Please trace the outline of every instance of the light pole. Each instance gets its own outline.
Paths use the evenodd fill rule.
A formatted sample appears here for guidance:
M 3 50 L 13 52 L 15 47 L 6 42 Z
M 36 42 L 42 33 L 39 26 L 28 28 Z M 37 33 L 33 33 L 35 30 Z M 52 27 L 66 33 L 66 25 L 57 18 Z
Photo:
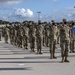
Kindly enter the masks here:
M 23 15 L 18 14 L 20 15 L 17 15 L 19 19 L 19 22 L 21 22 L 21 16 Z
M 38 22 L 40 19 L 40 14 L 41 12 L 40 11 L 36 13 L 38 13 Z

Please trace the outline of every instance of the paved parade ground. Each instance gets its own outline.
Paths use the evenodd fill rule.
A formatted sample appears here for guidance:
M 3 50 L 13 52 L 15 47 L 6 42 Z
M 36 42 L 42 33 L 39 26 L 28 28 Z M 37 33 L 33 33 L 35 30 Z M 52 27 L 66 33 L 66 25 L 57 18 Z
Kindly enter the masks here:
M 75 75 L 75 53 L 69 53 L 69 57 L 68 58 L 70 61 L 70 63 L 60 63 L 61 59 L 61 57 L 60 48 L 58 44 L 57 46 L 56 53 L 57 59 L 49 59 L 50 57 L 49 52 L 49 48 L 47 47 L 43 47 L 42 52 L 44 53 L 41 55 L 36 54 L 36 50 L 35 53 L 31 52 L 30 53 L 30 48 L 27 49 L 29 50 L 25 50 L 22 48 L 18 48 L 9 44 L 5 44 L 3 40 L 3 38 L 1 42 L 0 40 L 0 75 Z

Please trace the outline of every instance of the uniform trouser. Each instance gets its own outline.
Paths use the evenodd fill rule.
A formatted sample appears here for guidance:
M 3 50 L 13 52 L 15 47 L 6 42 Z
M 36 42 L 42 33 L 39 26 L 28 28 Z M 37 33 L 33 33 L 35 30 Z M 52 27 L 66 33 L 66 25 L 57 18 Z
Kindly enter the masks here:
M 18 36 L 17 39 L 17 45 L 16 45 L 18 48 L 18 44 L 19 42 L 18 43 L 19 39 Z
M 10 43 L 13 44 L 13 35 L 10 35 Z
M 37 50 L 41 50 L 42 48 L 42 38 L 41 37 L 37 37 L 36 42 L 37 46 Z
M 74 51 L 74 49 L 75 41 L 73 40 L 71 40 L 70 45 L 70 51 Z
M 43 36 L 43 47 L 45 43 L 45 36 Z
M 61 41 L 60 45 L 61 49 L 61 56 L 64 57 L 68 57 L 68 47 L 69 49 L 68 45 L 69 46 L 68 42 L 69 44 L 68 40 L 64 40 L 66 41 Z
M 59 43 L 59 39 L 60 39 L 58 35 L 57 37 L 57 43 Z
M 10 43 L 13 44 L 13 36 L 11 35 L 10 39 Z
M 4 38 L 6 44 L 8 41 L 8 35 L 5 35 Z
M 15 34 L 13 37 L 13 45 L 15 45 Z
M 17 36 L 14 36 L 14 45 L 17 45 Z
M 20 38 L 20 46 L 22 46 L 22 36 L 20 36 L 19 40 Z
M 0 41 L 1 39 L 1 32 L 0 34 Z
M 47 35 L 45 38 L 45 43 L 47 47 L 49 44 L 49 40 Z
M 50 38 L 50 54 L 55 53 L 56 44 L 56 40 L 51 40 Z
M 22 36 L 18 36 L 18 46 L 22 46 Z
M 35 46 L 35 37 L 31 37 L 30 40 L 30 48 L 32 49 L 33 48 L 34 50 Z
M 28 38 L 25 36 L 23 36 L 23 46 L 26 47 L 28 46 Z

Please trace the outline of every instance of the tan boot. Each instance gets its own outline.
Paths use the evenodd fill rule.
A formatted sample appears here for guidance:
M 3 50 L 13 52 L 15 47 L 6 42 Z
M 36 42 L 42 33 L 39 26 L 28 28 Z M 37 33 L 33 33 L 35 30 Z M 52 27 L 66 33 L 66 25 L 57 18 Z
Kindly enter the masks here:
M 66 56 L 64 62 L 70 62 L 67 58 Z
M 31 52 L 33 52 L 31 47 L 30 53 Z
M 72 52 L 75 53 L 74 49 Z
M 37 54 L 39 54 L 39 49 L 37 49 Z
M 62 59 L 61 63 L 65 62 L 64 61 L 64 57 L 62 57 Z
M 70 53 L 72 53 L 71 49 L 69 52 Z
M 35 52 L 33 47 L 32 52 Z
M 56 59 L 58 58 L 56 57 L 54 51 L 53 54 L 53 58 Z
M 39 49 L 39 54 L 42 54 L 41 49 Z
M 54 59 L 58 59 L 57 58 L 54 54 L 53 57 Z
M 50 57 L 50 59 L 53 59 L 53 54 L 51 52 Z

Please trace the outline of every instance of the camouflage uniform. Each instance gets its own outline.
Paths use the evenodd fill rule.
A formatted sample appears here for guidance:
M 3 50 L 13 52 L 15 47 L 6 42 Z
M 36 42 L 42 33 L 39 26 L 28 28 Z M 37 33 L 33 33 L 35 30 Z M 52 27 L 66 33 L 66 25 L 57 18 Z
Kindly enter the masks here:
M 48 39 L 49 35 L 49 25 L 46 25 L 45 28 L 45 44 L 47 48 L 49 45 L 49 37 Z
M 0 30 L 0 41 L 1 41 L 2 29 L 1 27 Z
M 27 26 L 23 26 L 23 46 L 25 49 L 29 49 L 27 48 L 28 44 L 28 42 L 29 34 L 28 36 L 29 32 L 29 28 Z
M 4 37 L 4 32 L 5 28 L 3 26 L 2 28 L 2 37 Z
M 49 37 L 49 41 L 50 53 L 50 58 L 53 59 L 53 58 L 56 59 L 55 54 L 56 42 L 57 38 L 56 33 L 57 35 L 57 27 L 53 21 L 54 25 L 53 23 L 51 27 L 50 25 L 50 30 Z
M 17 46 L 16 45 L 16 40 L 17 40 L 16 36 L 15 32 L 16 34 L 16 25 L 14 25 L 12 29 L 12 37 L 13 45 Z
M 14 39 L 15 46 L 19 45 L 18 44 L 17 42 L 18 32 L 17 26 L 15 26 L 15 30 Z
M 39 24 L 36 29 L 36 38 L 37 50 L 37 54 L 43 54 L 41 52 L 42 48 L 43 38 L 43 29 L 44 29 L 42 25 L 43 24 Z
M 19 40 L 20 48 L 22 48 L 22 25 L 20 25 L 19 28 Z
M 32 52 L 34 52 L 35 44 L 35 36 L 36 30 L 33 26 L 32 24 L 30 27 L 29 33 L 30 31 L 30 36 L 29 34 L 30 38 L 30 48 Z
M 8 42 L 9 30 L 7 26 L 7 24 L 5 28 L 4 26 L 4 37 L 5 43 L 9 43 Z
M 15 45 L 15 28 L 14 25 L 11 32 L 12 33 L 12 37 L 11 35 L 12 40 L 12 44 Z
M 43 31 L 43 46 L 45 46 L 45 26 L 43 26 L 44 30 Z
M 14 44 L 18 47 L 22 48 L 22 39 L 21 32 L 21 28 L 19 24 L 17 27 L 17 32 L 15 29 L 14 33 L 15 31 L 14 38 Z M 17 39 L 17 40 L 16 41 L 16 39 Z
M 57 26 L 57 43 L 58 45 L 60 43 L 59 39 L 60 41 L 60 35 L 59 37 L 60 31 L 59 26 Z
M 11 42 L 13 42 L 12 39 L 12 31 L 13 27 L 11 26 L 10 25 L 9 34 L 10 40 L 10 44 L 14 44 Z
M 69 45 L 70 38 L 69 40 L 69 28 L 66 23 L 66 21 L 65 23 L 63 19 L 63 23 L 64 22 L 60 28 L 60 43 L 61 51 L 62 61 L 60 62 L 69 62 L 67 59 L 68 55 Z M 65 61 L 64 59 L 65 56 Z
M 70 29 L 70 52 L 71 54 L 73 52 L 74 54 L 75 50 L 74 52 L 75 47 L 74 48 L 75 42 L 75 35 L 72 29 L 75 28 L 75 25 L 73 23 L 72 26 Z

